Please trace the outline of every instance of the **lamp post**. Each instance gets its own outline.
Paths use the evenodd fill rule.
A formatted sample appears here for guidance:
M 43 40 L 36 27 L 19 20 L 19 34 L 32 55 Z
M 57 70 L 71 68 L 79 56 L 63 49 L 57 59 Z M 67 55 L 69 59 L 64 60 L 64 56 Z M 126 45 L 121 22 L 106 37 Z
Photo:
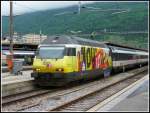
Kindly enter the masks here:
M 40 44 L 42 40 L 41 37 L 42 39 L 42 33 L 40 28 Z
M 13 19 L 12 14 L 13 10 L 12 12 L 13 8 L 12 10 L 13 4 L 12 0 L 11 2 L 10 0 L 10 13 L 9 24 L 9 28 L 10 42 L 10 53 L 13 53 Z
M 9 31 L 10 41 L 10 45 L 9 52 L 10 50 L 10 55 L 7 56 L 7 60 L 8 68 L 10 72 L 11 73 L 12 73 L 13 65 L 13 3 L 14 2 L 10 1 L 10 10 L 9 23 Z

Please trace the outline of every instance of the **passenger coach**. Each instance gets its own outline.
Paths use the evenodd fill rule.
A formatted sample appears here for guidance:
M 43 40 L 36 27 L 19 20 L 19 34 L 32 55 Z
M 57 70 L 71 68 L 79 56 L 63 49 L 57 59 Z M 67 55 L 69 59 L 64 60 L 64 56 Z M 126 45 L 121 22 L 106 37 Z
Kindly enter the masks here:
M 125 69 L 130 68 L 137 66 L 142 67 L 140 66 L 148 64 L 148 54 L 147 50 L 136 48 L 126 46 L 112 43 L 106 42 L 105 43 L 110 49 L 113 65 L 113 70 L 116 71 L 121 69 L 121 70 L 125 71 Z

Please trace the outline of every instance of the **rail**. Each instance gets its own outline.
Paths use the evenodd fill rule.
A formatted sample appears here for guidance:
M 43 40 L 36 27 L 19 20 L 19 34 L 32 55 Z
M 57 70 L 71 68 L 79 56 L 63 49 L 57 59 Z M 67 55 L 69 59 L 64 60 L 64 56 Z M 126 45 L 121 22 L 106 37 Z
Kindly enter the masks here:
M 77 85 L 70 87 L 72 85 L 70 85 L 66 87 L 62 87 L 62 90 L 61 88 L 56 90 L 56 89 L 46 93 L 46 91 L 43 95 L 42 92 L 37 94 L 37 96 L 34 92 L 34 97 L 31 93 L 30 95 L 31 97 L 26 96 L 27 98 L 22 99 L 21 103 L 19 99 L 14 100 L 17 102 L 13 102 L 10 104 L 8 106 L 6 102 L 4 106 L 2 103 L 2 109 L 7 111 L 8 109 L 12 111 L 52 111 L 61 110 L 62 108 L 72 104 L 73 103 L 95 93 L 103 90 L 108 88 L 113 85 L 123 82 L 124 80 L 128 80 L 133 77 L 136 77 L 136 75 L 145 72 L 143 71 L 147 71 L 147 66 L 140 68 L 123 73 L 118 74 L 114 76 L 112 76 L 106 79 L 102 79 L 90 82 L 85 84 L 86 83 L 81 83 L 78 85 Z M 19 105 L 16 105 L 16 103 L 19 103 Z M 133 81 L 130 82 L 133 83 Z M 3 102 L 3 97 L 2 100 Z M 26 104 L 29 103 L 31 104 Z M 134 80 L 133 78 L 132 80 Z M 90 89 L 92 90 L 89 90 Z M 16 106 L 18 107 L 15 107 Z

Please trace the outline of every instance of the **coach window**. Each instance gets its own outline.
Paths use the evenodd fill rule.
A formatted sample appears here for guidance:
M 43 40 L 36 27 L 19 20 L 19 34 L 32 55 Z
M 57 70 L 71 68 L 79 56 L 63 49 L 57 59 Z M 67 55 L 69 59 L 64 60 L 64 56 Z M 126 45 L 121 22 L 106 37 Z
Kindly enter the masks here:
M 112 59 L 115 61 L 119 60 L 119 53 L 112 53 Z
M 71 48 L 72 50 L 72 56 L 76 56 L 76 48 Z

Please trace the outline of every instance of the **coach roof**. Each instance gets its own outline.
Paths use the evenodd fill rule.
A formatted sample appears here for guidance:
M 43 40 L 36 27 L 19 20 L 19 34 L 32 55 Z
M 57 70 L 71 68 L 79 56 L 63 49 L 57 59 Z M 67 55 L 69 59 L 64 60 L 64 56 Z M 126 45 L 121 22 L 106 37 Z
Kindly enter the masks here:
M 136 50 L 148 52 L 148 50 L 140 48 L 137 48 L 125 45 L 121 44 L 118 44 L 110 42 L 102 42 L 109 46 L 117 47 L 121 47 L 122 48 Z

